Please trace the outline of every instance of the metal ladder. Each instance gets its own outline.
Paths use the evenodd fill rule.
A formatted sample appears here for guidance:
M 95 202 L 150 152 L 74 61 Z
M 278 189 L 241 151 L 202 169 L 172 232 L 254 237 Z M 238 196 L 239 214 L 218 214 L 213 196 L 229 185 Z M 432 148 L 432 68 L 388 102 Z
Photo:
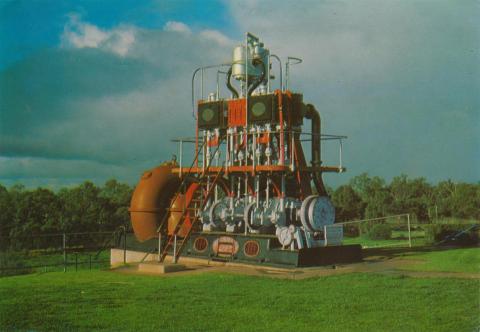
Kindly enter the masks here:
M 166 243 L 162 248 L 159 242 L 159 262 L 163 262 L 168 254 L 168 250 L 173 247 L 173 262 L 175 263 L 180 255 L 194 227 L 200 216 L 196 212 L 202 210 L 208 202 L 216 183 L 223 171 L 223 167 L 221 167 L 216 174 L 214 180 L 212 181 L 205 197 L 192 197 L 188 205 L 183 208 L 181 217 L 174 230 L 172 235 L 168 236 Z M 173 206 L 177 198 L 182 194 L 187 198 L 186 195 L 188 180 L 190 180 L 192 185 L 196 183 L 201 187 L 206 185 L 203 175 L 193 177 L 185 176 L 180 185 L 179 190 L 175 193 L 160 225 L 157 230 L 160 241 L 162 231 L 167 225 L 168 217 L 172 211 L 175 212 L 180 212 L 173 209 Z M 206 166 L 204 172 L 210 169 L 213 159 L 221 145 L 222 139 L 220 138 L 217 146 Z M 178 238 L 178 234 L 187 220 L 190 222 L 186 224 L 188 226 L 187 235 L 180 240 Z M 200 152 L 205 144 L 205 141 L 198 151 L 189 169 L 189 174 L 197 159 Z M 194 188 L 194 195 L 197 191 L 198 188 Z M 195 212 L 192 220 L 191 212 Z
M 188 203 L 183 211 L 179 221 L 171 235 L 168 236 L 165 246 L 163 248 L 159 258 L 159 262 L 163 262 L 168 254 L 169 250 L 173 247 L 173 262 L 176 263 L 182 252 L 194 227 L 200 218 L 198 211 L 201 211 L 206 205 L 214 190 L 215 185 L 221 174 L 223 174 L 223 166 L 216 174 L 207 191 L 205 197 L 192 196 L 192 198 Z M 194 191 L 192 194 L 198 193 L 198 189 L 200 189 L 207 184 L 203 180 L 197 183 L 198 187 L 194 187 Z M 187 232 L 183 238 L 179 239 L 179 234 L 185 224 L 187 227 Z M 198 208 L 196 207 L 190 207 L 194 204 L 200 203 Z

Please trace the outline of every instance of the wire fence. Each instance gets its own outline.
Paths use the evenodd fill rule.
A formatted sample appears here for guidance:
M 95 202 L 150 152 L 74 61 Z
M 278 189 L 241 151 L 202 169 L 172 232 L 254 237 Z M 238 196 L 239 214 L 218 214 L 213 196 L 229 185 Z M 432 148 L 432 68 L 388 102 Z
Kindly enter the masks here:
M 410 214 L 400 214 L 385 217 L 357 220 L 339 223 L 343 225 L 344 244 L 360 244 L 364 248 L 373 248 L 399 246 L 400 247 L 411 247 L 415 245 L 425 245 L 425 231 L 417 224 L 411 224 Z
M 117 231 L 97 232 L 65 233 L 47 234 L 27 236 L 9 237 L 0 237 L 0 276 L 23 274 L 35 272 L 68 271 L 76 271 L 82 269 L 92 269 L 108 267 L 110 263 L 110 249 L 114 247 L 119 247 L 125 235 L 123 230 Z

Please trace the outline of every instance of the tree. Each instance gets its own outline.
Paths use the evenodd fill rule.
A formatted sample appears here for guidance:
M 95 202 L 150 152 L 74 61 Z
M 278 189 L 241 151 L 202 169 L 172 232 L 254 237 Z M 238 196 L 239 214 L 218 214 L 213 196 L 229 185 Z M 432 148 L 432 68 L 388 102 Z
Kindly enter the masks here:
M 111 179 L 106 182 L 104 186 L 101 190 L 99 196 L 107 200 L 110 204 L 108 207 L 112 210 L 109 213 L 109 220 L 108 224 L 110 225 L 112 229 L 119 227 L 117 226 L 125 225 L 125 226 L 129 225 L 130 218 L 128 210 L 129 205 L 133 190 L 130 186 L 118 182 L 114 179 Z
M 362 200 L 360 196 L 354 191 L 350 185 L 342 185 L 335 190 L 332 197 L 336 212 L 336 221 L 341 222 L 363 218 L 366 205 Z
M 378 177 L 370 178 L 367 173 L 364 173 L 351 179 L 350 184 L 355 191 L 366 205 L 364 217 L 367 218 L 373 218 L 386 216 L 388 213 L 388 207 L 389 207 L 391 198 L 384 180 Z
M 0 250 L 4 248 L 3 245 L 7 242 L 6 238 L 8 235 L 10 230 L 13 226 L 14 216 L 15 212 L 11 199 L 10 195 L 8 191 L 4 186 L 0 185 L 0 245 Z
M 432 191 L 432 187 L 426 182 L 425 178 L 408 179 L 407 175 L 402 175 L 394 177 L 389 187 L 390 193 L 392 198 L 391 205 L 389 209 L 392 214 L 411 213 L 415 214 L 419 220 L 429 220 L 428 208 L 431 203 Z

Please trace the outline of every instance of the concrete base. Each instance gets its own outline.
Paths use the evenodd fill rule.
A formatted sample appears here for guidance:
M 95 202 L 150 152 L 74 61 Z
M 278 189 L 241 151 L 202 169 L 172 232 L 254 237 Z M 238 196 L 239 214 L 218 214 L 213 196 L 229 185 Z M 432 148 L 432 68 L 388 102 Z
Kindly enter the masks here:
M 148 262 L 146 263 L 140 263 L 138 266 L 138 271 L 142 273 L 164 274 L 174 272 L 182 271 L 187 269 L 185 265 L 179 264 L 166 264 L 154 262 Z
M 122 265 L 125 263 L 130 263 L 149 262 L 158 261 L 158 254 L 148 254 L 144 252 L 128 250 L 125 251 L 121 249 L 111 249 L 110 260 L 110 266 L 114 267 Z

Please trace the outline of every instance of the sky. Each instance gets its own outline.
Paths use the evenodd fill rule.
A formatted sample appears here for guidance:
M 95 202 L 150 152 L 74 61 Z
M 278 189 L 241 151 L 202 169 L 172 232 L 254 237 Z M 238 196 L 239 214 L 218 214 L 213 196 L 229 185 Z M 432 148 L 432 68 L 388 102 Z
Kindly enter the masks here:
M 223 1 L 45 0 L 12 1 L 0 0 L 0 183 L 7 186 L 20 183 L 30 187 L 42 186 L 57 188 L 90 180 L 100 184 L 112 177 L 134 185 L 142 172 L 170 158 L 178 148 L 169 138 L 194 135 L 194 120 L 191 115 L 191 76 L 196 67 L 230 61 L 231 49 L 243 40 L 245 32 L 249 31 L 260 37 L 268 48 L 284 60 L 289 56 L 302 57 L 303 63 L 292 68 L 290 86 L 321 112 L 323 133 L 348 135 L 343 147 L 343 163 L 347 168 L 347 173 L 326 175 L 327 185 L 336 186 L 363 172 L 388 179 L 403 174 L 413 177 L 423 177 L 433 183 L 443 180 L 480 182 L 480 1 L 380 0 L 346 1 Z M 324 164 L 338 165 L 338 143 L 323 144 Z

